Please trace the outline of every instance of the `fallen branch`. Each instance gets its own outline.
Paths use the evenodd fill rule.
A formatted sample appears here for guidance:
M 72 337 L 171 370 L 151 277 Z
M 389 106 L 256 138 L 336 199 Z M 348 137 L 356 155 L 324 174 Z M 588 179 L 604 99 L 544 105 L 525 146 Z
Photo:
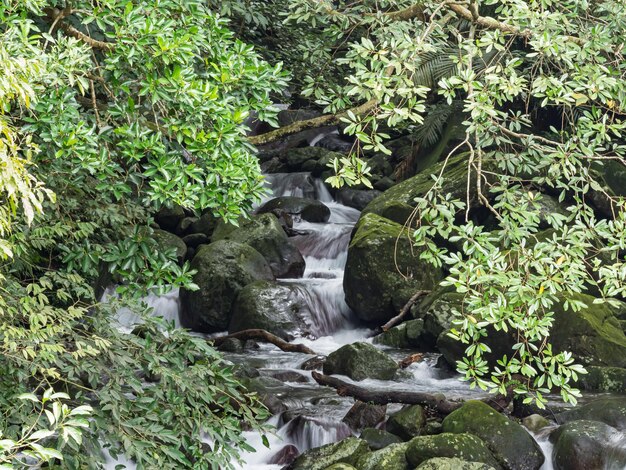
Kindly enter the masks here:
M 335 388 L 339 396 L 349 396 L 361 401 L 381 405 L 391 403 L 426 406 L 432 408 L 442 415 L 447 415 L 459 408 L 465 403 L 465 400 L 447 400 L 443 394 L 434 394 L 418 392 L 383 390 L 375 390 L 346 382 L 340 379 L 313 371 L 311 376 L 318 384 Z M 500 412 L 506 408 L 512 399 L 513 395 L 512 391 L 513 387 L 509 387 L 512 389 L 507 396 L 497 395 L 492 397 L 488 397 L 480 400 Z
M 383 332 L 384 332 L 395 326 L 400 323 L 407 314 L 418 299 L 425 295 L 430 293 L 430 290 L 419 290 L 414 294 L 404 306 L 397 316 L 392 318 L 385 324 L 381 328 Z
M 417 362 L 421 362 L 424 357 L 424 353 L 415 353 L 406 357 L 400 361 L 399 361 L 398 365 L 401 369 L 405 369 L 406 368 L 410 365 Z
M 248 329 L 224 336 L 216 338 L 212 340 L 214 345 L 218 346 L 228 339 L 235 338 L 243 341 L 250 340 L 255 340 L 270 343 L 276 346 L 283 351 L 288 352 L 296 352 L 306 354 L 316 355 L 318 354 L 303 344 L 292 344 L 265 330 L 261 329 Z

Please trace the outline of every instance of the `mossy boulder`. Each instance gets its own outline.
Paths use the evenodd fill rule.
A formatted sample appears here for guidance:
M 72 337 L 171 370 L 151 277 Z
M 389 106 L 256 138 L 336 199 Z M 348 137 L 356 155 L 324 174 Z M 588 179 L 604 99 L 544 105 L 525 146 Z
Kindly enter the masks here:
M 233 304 L 240 291 L 247 285 L 258 280 L 273 280 L 274 276 L 267 262 L 263 256 L 250 246 L 232 241 L 222 240 L 199 248 L 191 263 L 191 268 L 197 271 L 193 278 L 194 283 L 198 285 L 199 289 L 195 291 L 181 289 L 180 297 L 181 303 L 180 320 L 182 326 L 199 332 L 208 333 L 225 331 L 229 326 Z
M 342 463 L 332 464 L 331 466 L 326 468 L 325 470 L 357 470 L 355 467 L 349 464 Z
M 329 444 L 308 450 L 301 455 L 289 466 L 289 470 L 324 470 L 332 465 L 340 463 L 354 465 L 361 456 L 370 452 L 366 442 L 358 438 L 350 437 L 335 443 Z
M 408 461 L 414 468 L 424 462 L 436 457 L 453 457 L 474 462 L 481 462 L 490 466 L 498 470 L 502 468 L 488 448 L 486 444 L 478 437 L 467 433 L 444 433 L 436 435 L 414 437 L 408 444 L 406 455 Z
M 430 459 L 418 466 L 415 470 L 495 470 L 494 468 L 486 464 L 477 462 L 470 462 L 456 458 L 449 458 L 439 457 L 437 458 Z
M 303 220 L 314 223 L 323 223 L 328 221 L 330 217 L 330 209 L 324 204 L 318 200 L 289 196 L 282 196 L 271 200 L 262 205 L 256 212 L 260 214 L 278 211 L 285 212 L 293 216 L 299 217 Z
M 483 440 L 501 466 L 508 470 L 538 470 L 544 462 L 544 456 L 538 444 L 522 426 L 506 417 L 483 402 L 473 400 L 467 402 L 460 408 L 456 410 L 446 417 L 443 422 L 443 433 L 468 433 L 476 436 Z
M 174 249 L 178 263 L 182 265 L 185 259 L 185 256 L 187 252 L 187 246 L 181 238 L 167 231 L 158 229 L 153 229 L 153 237 L 157 243 L 159 250 L 165 250 Z
M 369 446 L 373 450 L 378 450 L 393 444 L 400 443 L 404 441 L 398 436 L 389 432 L 380 429 L 370 428 L 365 428 L 361 433 L 360 438 L 366 440 Z
M 349 247 L 344 278 L 344 290 L 347 302 L 359 318 L 367 322 L 382 324 L 397 314 L 404 305 L 417 290 L 429 290 L 434 288 L 443 277 L 442 271 L 419 259 L 419 250 L 414 250 L 406 235 L 406 230 L 401 225 L 374 214 L 367 214 L 358 221 Z
M 449 330 L 452 326 L 452 321 L 455 316 L 455 312 L 463 312 L 463 295 L 455 292 L 446 292 L 440 289 L 437 290 L 425 298 L 419 305 L 416 313 L 424 322 L 424 341 L 433 346 L 442 332 Z
M 426 415 L 424 409 L 419 405 L 412 405 L 404 408 L 390 416 L 386 424 L 386 430 L 400 437 L 405 440 L 408 440 L 421 434 L 426 422 Z
M 431 175 L 436 175 L 440 173 L 443 167 L 443 163 L 439 163 L 412 177 L 392 187 L 370 202 L 363 211 L 363 215 L 368 214 L 375 214 L 391 220 L 403 225 L 412 214 L 415 204 L 415 198 L 423 196 L 430 190 L 434 183 Z M 449 159 L 443 174 L 443 194 L 451 193 L 453 198 L 466 200 L 467 176 L 467 153 Z M 471 191 L 470 205 L 474 206 L 477 202 L 476 191 Z
M 560 427 L 549 437 L 554 444 L 553 457 L 554 470 L 583 470 L 613 468 L 618 469 L 626 468 L 626 436 L 612 427 L 604 423 L 596 421 L 581 420 L 568 423 Z
M 368 378 L 384 380 L 389 380 L 393 378 L 398 368 L 397 363 L 387 354 L 368 343 L 358 342 L 343 346 L 329 355 L 323 365 L 323 372 L 328 375 L 333 374 L 345 375 L 354 380 L 360 381 Z
M 291 339 L 296 336 L 301 336 L 307 332 L 306 319 L 307 309 L 305 303 L 290 286 L 278 284 L 272 281 L 257 281 L 247 285 L 241 289 L 233 305 L 230 323 L 228 329 L 230 334 L 248 329 L 263 329 L 284 339 Z
M 586 369 L 588 373 L 580 376 L 576 386 L 585 391 L 622 393 L 626 392 L 626 369 L 619 367 L 611 367 L 589 366 Z
M 408 470 L 411 468 L 406 459 L 405 454 L 407 447 L 407 443 L 400 443 L 396 444 L 392 444 L 382 449 L 364 455 L 360 457 L 355 466 L 360 470 Z
M 261 214 L 241 223 L 240 227 L 226 233 L 222 232 L 213 237 L 213 241 L 224 239 L 231 240 L 251 246 L 261 254 L 267 261 L 275 277 L 280 278 L 297 278 L 303 275 L 305 268 L 305 260 L 297 248 L 291 243 L 277 218 L 272 214 Z
M 381 344 L 392 347 L 402 349 L 409 349 L 424 346 L 423 336 L 425 331 L 424 328 L 424 322 L 421 318 L 414 320 L 410 320 L 388 330 L 375 337 L 373 341 L 377 344 Z
M 626 397 L 607 397 L 594 400 L 582 406 L 579 406 L 561 413 L 557 417 L 557 423 L 563 423 L 576 420 L 590 420 L 599 421 L 616 428 L 620 430 L 626 430 Z

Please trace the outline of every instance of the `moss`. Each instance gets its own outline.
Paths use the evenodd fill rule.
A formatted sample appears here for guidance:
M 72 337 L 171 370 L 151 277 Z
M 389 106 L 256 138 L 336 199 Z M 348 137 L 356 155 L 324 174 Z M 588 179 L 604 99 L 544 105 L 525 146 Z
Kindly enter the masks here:
M 335 443 L 326 445 L 306 451 L 295 460 L 289 468 L 292 470 L 324 470 L 333 465 L 340 463 L 354 465 L 361 456 L 369 452 L 368 446 L 366 442 L 357 438 L 351 437 Z
M 386 429 L 390 432 L 406 440 L 410 439 L 421 434 L 422 430 L 426 423 L 426 416 L 423 408 L 419 405 L 413 405 L 404 408 L 391 416 L 389 418 L 386 424 Z
M 414 470 L 495 470 L 491 466 L 482 463 L 465 461 L 457 458 L 432 458 L 420 465 Z
M 409 465 L 406 459 L 405 454 L 408 444 L 406 443 L 398 443 L 396 444 L 392 444 L 382 449 L 362 456 L 357 462 L 356 467 L 360 470 L 409 470 Z
M 181 266 L 184 261 L 186 252 L 187 252 L 187 247 L 183 240 L 177 236 L 164 230 L 154 229 L 153 232 L 153 237 L 157 243 L 160 250 L 167 250 L 173 248 L 176 253 L 176 257 L 178 261 Z
M 397 363 L 386 354 L 367 343 L 353 343 L 342 347 L 330 354 L 324 364 L 323 368 L 324 374 L 339 374 L 346 375 L 354 380 L 363 380 L 367 378 L 386 380 L 392 379 L 398 368 Z
M 479 438 L 473 435 L 465 433 L 453 434 L 455 433 L 445 433 L 431 436 L 420 436 L 410 440 L 406 455 L 408 461 L 414 467 L 432 458 L 439 457 L 454 457 L 469 461 L 485 463 L 497 469 L 501 469 L 501 467 L 484 442 Z

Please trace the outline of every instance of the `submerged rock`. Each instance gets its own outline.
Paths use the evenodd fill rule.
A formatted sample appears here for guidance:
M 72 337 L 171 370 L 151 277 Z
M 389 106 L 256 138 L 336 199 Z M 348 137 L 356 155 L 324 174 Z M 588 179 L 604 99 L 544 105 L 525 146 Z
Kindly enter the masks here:
M 456 458 L 433 458 L 419 465 L 415 470 L 495 470 L 494 468 L 484 463 L 470 462 Z
M 320 201 L 316 200 L 290 196 L 282 196 L 271 200 L 262 205 L 256 212 L 260 214 L 272 212 L 278 210 L 291 214 L 293 216 L 298 216 L 303 220 L 314 223 L 323 223 L 328 221 L 330 217 L 330 209 Z
M 249 245 L 260 253 L 267 261 L 275 277 L 280 278 L 297 278 L 303 275 L 305 268 L 305 261 L 299 250 L 292 244 L 276 217 L 271 214 L 261 214 L 241 223 L 239 227 L 227 232 L 223 230 L 213 236 L 213 241 L 225 239 Z
M 323 366 L 323 373 L 329 375 L 336 374 L 345 375 L 354 380 L 360 381 L 369 378 L 384 380 L 389 380 L 393 378 L 398 368 L 397 364 L 390 356 L 368 343 L 358 342 L 352 344 L 346 345 L 331 353 L 327 358 Z
M 554 443 L 553 462 L 555 470 L 583 470 L 613 468 L 626 468 L 626 436 L 614 428 L 604 423 L 593 421 L 579 420 L 581 421 L 573 421 L 562 426 L 553 433 L 550 438 Z
M 498 470 L 502 468 L 488 448 L 486 444 L 479 438 L 471 434 L 463 433 L 444 433 L 436 435 L 415 437 L 408 444 L 406 456 L 408 461 L 413 468 L 430 459 L 438 457 L 458 458 L 467 461 L 484 463 Z
M 522 426 L 506 417 L 483 402 L 471 400 L 467 402 L 460 408 L 456 410 L 446 417 L 443 422 L 443 433 L 470 433 L 482 439 L 502 467 L 508 470 L 538 470 L 544 462 L 544 456 L 538 444 Z
M 409 470 L 410 468 L 405 456 L 407 445 L 407 443 L 399 443 L 397 444 L 392 444 L 382 449 L 364 455 L 359 458 L 356 464 L 356 468 L 360 470 Z
M 284 339 L 291 339 L 298 333 L 302 334 L 306 332 L 307 328 L 305 316 L 306 306 L 302 299 L 288 286 L 269 281 L 257 281 L 245 286 L 239 293 L 233 305 L 231 318 L 228 330 L 230 334 L 248 329 L 263 329 Z
M 423 408 L 419 405 L 410 405 L 390 416 L 386 424 L 386 430 L 400 437 L 405 440 L 408 440 L 416 436 L 420 435 L 426 423 L 426 416 Z
M 350 437 L 336 443 L 326 445 L 306 451 L 301 455 L 289 466 L 289 470 L 324 470 L 333 465 L 339 463 L 354 465 L 361 456 L 369 452 L 369 448 L 366 442 L 358 438 Z
M 374 214 L 368 214 L 358 221 L 349 247 L 344 279 L 344 289 L 347 303 L 361 320 L 381 324 L 394 317 L 417 290 L 429 290 L 434 288 L 443 276 L 442 271 L 419 259 L 419 251 L 414 250 L 404 228 L 398 224 Z
M 263 256 L 250 246 L 231 241 L 223 240 L 200 247 L 191 263 L 191 268 L 197 270 L 192 280 L 200 287 L 195 291 L 181 289 L 180 299 L 181 303 L 180 320 L 182 326 L 198 332 L 209 333 L 224 331 L 229 325 L 233 304 L 241 289 L 247 285 L 257 280 L 270 280 L 274 279 L 273 273 Z

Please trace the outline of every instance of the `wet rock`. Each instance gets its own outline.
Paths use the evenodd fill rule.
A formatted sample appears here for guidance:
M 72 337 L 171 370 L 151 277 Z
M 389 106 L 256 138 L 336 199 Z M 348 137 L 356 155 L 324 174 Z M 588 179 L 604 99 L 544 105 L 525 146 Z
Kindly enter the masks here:
M 456 458 L 433 458 L 419 465 L 415 470 L 495 470 L 494 468 L 484 463 L 470 462 Z
M 366 440 L 369 446 L 373 450 L 378 450 L 386 447 L 392 444 L 399 443 L 403 442 L 401 438 L 389 432 L 380 429 L 370 428 L 365 428 L 361 433 L 360 438 Z
M 158 249 L 162 251 L 172 249 L 174 249 L 177 261 L 181 265 L 183 264 L 187 250 L 187 246 L 181 238 L 167 231 L 158 229 L 153 229 L 153 237 L 157 243 Z
M 287 410 L 287 407 L 277 392 L 283 388 L 283 383 L 275 379 L 268 377 L 259 376 L 259 377 L 244 378 L 241 382 L 248 391 L 257 393 L 259 399 L 263 405 L 267 407 L 270 413 L 275 415 L 283 412 Z
M 579 377 L 577 385 L 580 389 L 587 391 L 622 393 L 626 392 L 626 369 L 617 367 L 608 367 L 588 366 L 586 369 L 588 373 Z
M 286 212 L 293 216 L 299 217 L 303 220 L 314 223 L 323 223 L 328 221 L 330 217 L 330 209 L 320 201 L 316 200 L 290 196 L 283 196 L 271 200 L 262 205 L 256 212 L 260 214 L 281 210 Z
M 586 404 L 561 413 L 556 418 L 558 423 L 564 423 L 576 420 L 590 420 L 602 422 L 620 430 L 626 430 L 626 397 L 607 397 L 598 399 Z
M 354 465 L 361 456 L 369 452 L 369 448 L 366 442 L 358 438 L 350 437 L 336 443 L 326 445 L 306 451 L 301 455 L 289 466 L 289 470 L 323 470 L 332 465 L 339 463 Z
M 338 463 L 326 468 L 325 470 L 358 470 L 353 466 L 348 464 L 342 463 Z
M 421 436 L 413 438 L 408 444 L 406 456 L 408 461 L 414 468 L 422 463 L 434 458 L 439 457 L 458 458 L 467 461 L 484 463 L 498 470 L 502 468 L 485 444 L 481 439 L 471 434 L 463 433 L 456 434 L 452 433 L 444 433 L 431 436 Z
M 206 212 L 199 218 L 194 221 L 189 227 L 189 233 L 198 234 L 202 234 L 210 238 L 219 222 L 219 219 L 213 216 L 210 212 Z
M 276 278 L 296 278 L 301 277 L 305 269 L 305 260 L 299 251 L 290 241 L 276 217 L 272 214 L 263 214 L 241 222 L 240 227 L 229 231 L 221 230 L 214 233 L 212 240 L 216 241 L 226 239 L 249 245 L 262 254 L 270 266 Z
M 419 251 L 413 248 L 402 226 L 375 214 L 367 214 L 358 221 L 349 247 L 344 279 L 344 288 L 346 301 L 360 319 L 380 325 L 394 317 L 417 290 L 429 290 L 434 288 L 443 276 L 442 271 L 419 259 Z
M 244 348 L 244 342 L 236 338 L 226 338 L 217 348 L 218 350 L 224 352 L 229 352 L 238 353 L 243 352 Z
M 199 332 L 208 333 L 218 332 L 226 330 L 229 325 L 233 304 L 241 289 L 247 285 L 257 280 L 270 280 L 274 278 L 271 270 L 264 257 L 251 247 L 236 242 L 223 240 L 200 247 L 191 263 L 191 269 L 198 270 L 192 279 L 200 288 L 195 291 L 181 289 L 180 299 L 181 303 L 180 320 L 182 326 Z
M 408 349 L 425 346 L 424 337 L 424 320 L 420 319 L 410 320 L 388 330 L 375 337 L 373 341 L 376 344 L 381 344 L 392 347 L 402 349 Z
M 250 365 L 245 363 L 241 363 L 236 365 L 234 369 L 234 373 L 235 377 L 240 378 L 252 378 L 259 377 L 260 373 L 257 369 Z
M 375 190 L 363 190 L 348 188 L 343 188 L 336 192 L 336 201 L 358 210 L 363 210 L 371 201 L 382 194 L 381 191 Z
M 285 445 L 282 449 L 272 456 L 268 463 L 275 465 L 288 465 L 292 463 L 299 454 L 298 448 L 293 445 Z
M 357 462 L 356 467 L 360 470 L 409 470 L 410 468 L 405 456 L 407 445 L 407 443 L 401 443 L 397 444 L 392 444 L 382 449 L 361 456 Z
M 446 292 L 442 293 L 438 290 L 423 300 L 419 307 L 418 314 L 423 318 L 425 332 L 424 339 L 429 345 L 434 345 L 441 334 L 452 327 L 452 321 L 455 316 L 455 312 L 462 312 L 463 295 L 452 292 Z
M 296 371 L 288 370 L 271 370 L 266 372 L 267 375 L 283 382 L 288 382 L 305 383 L 310 380 L 304 375 Z
M 370 378 L 384 380 L 389 380 L 393 378 L 398 367 L 395 361 L 389 356 L 368 343 L 358 342 L 352 344 L 346 345 L 331 353 L 327 358 L 323 366 L 323 373 L 329 375 L 336 374 L 345 375 L 353 379 L 358 381 Z
M 385 405 L 378 405 L 356 401 L 355 403 L 343 418 L 342 421 L 355 430 L 370 427 L 374 427 L 385 419 L 387 406 Z
M 207 244 L 211 243 L 209 237 L 204 234 L 200 233 L 193 233 L 188 235 L 187 235 L 182 238 L 183 242 L 188 246 L 186 247 L 196 248 L 200 245 Z
M 550 440 L 554 442 L 553 463 L 555 470 L 583 470 L 613 468 L 626 468 L 626 436 L 614 428 L 601 422 L 580 420 L 570 422 L 560 427 L 550 436 Z
M 228 330 L 231 334 L 240 331 L 251 329 L 263 329 L 284 339 L 289 340 L 299 333 L 305 333 L 307 329 L 306 319 L 305 315 L 307 311 L 306 304 L 290 286 L 282 285 L 268 281 L 257 281 L 247 285 L 241 289 L 232 307 L 232 314 Z
M 405 440 L 408 440 L 416 436 L 420 435 L 426 423 L 426 416 L 423 408 L 419 405 L 412 405 L 404 408 L 390 416 L 386 424 L 386 430 L 400 437 Z
M 154 219 L 161 229 L 165 230 L 169 232 L 175 232 L 176 228 L 180 222 L 185 216 L 184 210 L 180 205 L 175 205 L 172 207 L 163 207 L 154 215 Z
M 542 416 L 538 414 L 533 414 L 526 417 L 522 420 L 522 424 L 529 430 L 534 433 L 536 433 L 552 424 L 549 420 Z
M 498 462 L 507 470 L 538 470 L 544 462 L 544 456 L 538 444 L 523 427 L 482 402 L 473 400 L 467 402 L 460 408 L 456 410 L 446 417 L 443 422 L 443 433 L 468 433 L 473 434 L 483 440 Z
M 308 359 L 299 367 L 303 370 L 310 371 L 317 370 L 321 370 L 326 359 L 326 356 L 315 356 L 315 357 Z

